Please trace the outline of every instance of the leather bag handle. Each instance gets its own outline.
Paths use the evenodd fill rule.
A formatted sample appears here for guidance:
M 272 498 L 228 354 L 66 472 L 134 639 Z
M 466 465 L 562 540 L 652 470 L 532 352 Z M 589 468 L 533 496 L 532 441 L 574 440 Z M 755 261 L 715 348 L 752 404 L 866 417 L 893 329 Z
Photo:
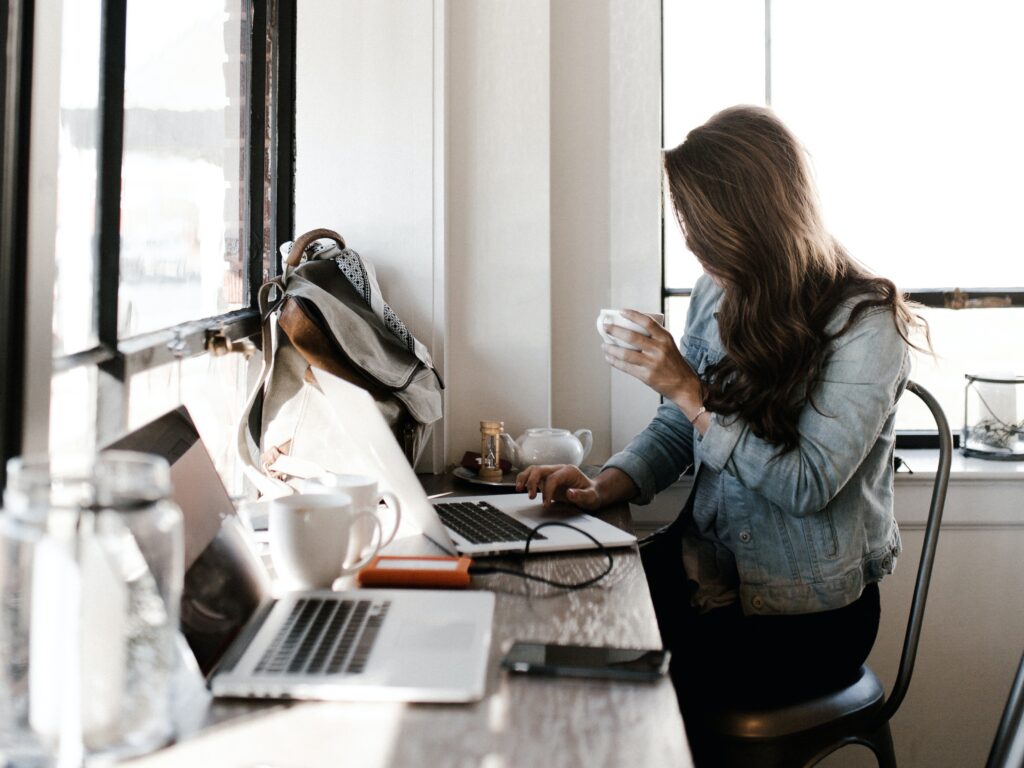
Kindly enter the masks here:
M 305 249 L 317 239 L 326 238 L 334 240 L 343 251 L 346 247 L 345 240 L 341 235 L 332 230 L 324 228 L 318 228 L 307 232 L 295 239 L 291 248 L 287 262 L 288 266 L 294 268 L 299 264 Z

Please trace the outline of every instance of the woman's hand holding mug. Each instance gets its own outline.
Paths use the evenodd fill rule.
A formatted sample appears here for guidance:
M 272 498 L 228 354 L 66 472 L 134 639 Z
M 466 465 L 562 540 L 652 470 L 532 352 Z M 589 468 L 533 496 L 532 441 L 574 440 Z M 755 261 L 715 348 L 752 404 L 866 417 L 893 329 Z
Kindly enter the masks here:
M 614 367 L 636 378 L 663 396 L 672 401 L 687 415 L 700 409 L 702 399 L 701 384 L 698 377 L 685 360 L 672 335 L 649 315 L 630 309 L 619 310 L 621 316 L 640 331 L 615 324 L 605 324 L 603 336 L 606 340 L 602 347 L 607 361 Z M 618 341 L 611 343 L 606 341 L 609 336 Z

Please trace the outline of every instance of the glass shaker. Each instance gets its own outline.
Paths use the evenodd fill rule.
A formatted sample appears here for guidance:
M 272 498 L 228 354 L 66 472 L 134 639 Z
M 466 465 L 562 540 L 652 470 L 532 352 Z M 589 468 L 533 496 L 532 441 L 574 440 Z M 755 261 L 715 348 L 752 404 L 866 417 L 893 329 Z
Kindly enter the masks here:
M 30 636 L 33 562 L 36 548 L 44 532 L 46 516 L 34 510 L 25 509 L 17 513 L 10 510 L 0 510 L 0 766 L 47 766 L 52 764 L 50 751 L 32 730 L 29 721 Z
M 56 461 L 16 459 L 9 463 L 5 506 L 11 514 L 45 521 L 45 528 L 33 550 L 29 637 L 28 722 L 37 737 L 56 752 L 58 766 L 80 765 L 87 757 L 101 756 L 118 759 L 156 749 L 173 737 L 173 677 L 177 662 L 178 618 L 183 576 L 183 539 L 181 511 L 169 500 L 170 474 L 168 463 L 160 457 L 124 451 L 111 451 Z
M 1024 376 L 1011 374 L 989 374 L 981 375 L 975 374 L 966 374 L 964 421 L 961 437 L 961 450 L 966 456 L 1008 461 L 1024 461 Z

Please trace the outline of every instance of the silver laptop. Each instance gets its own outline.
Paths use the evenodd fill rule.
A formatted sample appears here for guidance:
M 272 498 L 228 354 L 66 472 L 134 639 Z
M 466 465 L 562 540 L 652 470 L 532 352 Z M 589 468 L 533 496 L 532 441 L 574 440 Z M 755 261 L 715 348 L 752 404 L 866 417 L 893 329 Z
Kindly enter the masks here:
M 401 503 L 403 523 L 412 522 L 417 529 L 406 533 L 422 533 L 449 554 L 461 553 L 474 556 L 523 553 L 530 530 L 545 522 L 566 523 L 590 535 L 559 525 L 546 526 L 536 532 L 530 542 L 529 553 L 539 553 L 591 549 L 596 548 L 595 540 L 605 547 L 630 546 L 636 542 L 635 536 L 568 505 L 557 505 L 546 510 L 538 499 L 530 500 L 527 494 L 506 494 L 430 500 L 370 394 L 364 390 L 324 371 L 313 369 L 316 380 L 335 412 L 336 419 L 332 425 L 332 450 L 341 466 L 326 468 L 339 472 L 361 472 L 377 477 L 382 489 L 394 492 Z M 300 459 L 284 457 L 273 468 L 289 474 L 311 476 L 323 468 Z
M 185 408 L 179 408 L 117 442 L 114 447 L 164 455 L 170 463 L 175 500 L 184 512 L 186 547 L 186 572 L 182 606 L 182 630 L 216 696 L 336 700 L 382 700 L 418 702 L 467 702 L 481 699 L 484 691 L 495 595 L 476 591 L 374 590 L 295 592 L 276 597 L 250 532 L 239 519 L 212 462 Z

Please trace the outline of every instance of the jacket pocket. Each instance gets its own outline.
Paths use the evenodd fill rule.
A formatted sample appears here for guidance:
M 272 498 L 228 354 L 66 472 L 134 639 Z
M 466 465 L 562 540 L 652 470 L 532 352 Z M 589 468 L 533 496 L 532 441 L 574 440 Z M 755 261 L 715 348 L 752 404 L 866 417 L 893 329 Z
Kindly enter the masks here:
M 833 559 L 837 557 L 839 548 L 837 534 L 831 513 L 827 508 L 814 515 L 814 523 L 816 534 L 816 545 L 821 556 L 826 559 Z

